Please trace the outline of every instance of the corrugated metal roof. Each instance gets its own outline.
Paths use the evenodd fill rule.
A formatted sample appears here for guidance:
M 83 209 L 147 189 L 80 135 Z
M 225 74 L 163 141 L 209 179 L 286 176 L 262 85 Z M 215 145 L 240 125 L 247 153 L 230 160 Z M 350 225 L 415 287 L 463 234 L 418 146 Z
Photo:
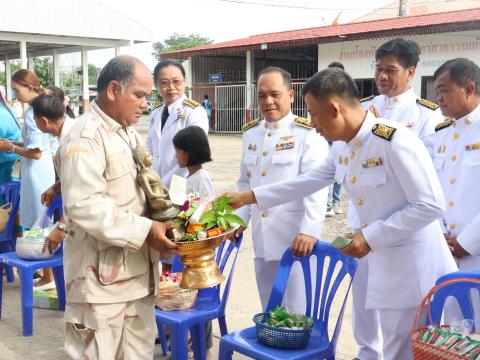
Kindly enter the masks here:
M 406 15 L 411 16 L 428 14 L 446 12 L 476 8 L 480 7 L 480 0 L 438 0 L 434 1 L 430 0 L 408 0 L 406 3 Z M 366 21 L 390 18 L 398 16 L 399 0 L 396 1 L 392 2 L 354 20 L 356 22 Z
M 369 38 L 445 32 L 456 31 L 475 30 L 480 29 L 480 8 L 451 12 L 414 16 L 409 16 L 378 20 L 345 24 L 337 26 L 328 26 L 257 35 L 251 37 L 191 48 L 163 54 L 166 57 L 183 57 L 207 55 L 218 55 L 226 53 L 239 52 L 250 50 L 260 50 L 263 43 L 269 48 L 275 48 L 322 43 L 327 43 Z
M 97 39 L 132 40 L 137 42 L 153 41 L 153 32 L 126 16 L 113 9 L 91 0 L 0 0 L 0 32 L 7 32 L 81 37 Z

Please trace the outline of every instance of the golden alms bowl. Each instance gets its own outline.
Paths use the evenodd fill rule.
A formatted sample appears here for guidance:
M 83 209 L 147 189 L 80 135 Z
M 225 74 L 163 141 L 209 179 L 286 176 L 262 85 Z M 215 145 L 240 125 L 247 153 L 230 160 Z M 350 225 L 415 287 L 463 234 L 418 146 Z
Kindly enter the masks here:
M 175 244 L 179 246 L 181 256 L 181 260 L 184 265 L 180 287 L 186 289 L 197 289 L 208 288 L 219 284 L 225 280 L 225 276 L 221 273 L 215 260 L 215 249 L 224 241 L 232 235 L 237 229 L 237 226 L 219 235 L 201 240 L 176 242 Z

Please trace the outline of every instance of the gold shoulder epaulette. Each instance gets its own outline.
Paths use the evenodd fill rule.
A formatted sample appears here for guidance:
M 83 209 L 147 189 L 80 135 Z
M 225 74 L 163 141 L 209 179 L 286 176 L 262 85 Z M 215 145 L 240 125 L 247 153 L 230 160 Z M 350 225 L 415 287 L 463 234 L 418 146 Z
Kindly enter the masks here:
M 242 125 L 241 132 L 243 133 L 251 128 L 252 128 L 259 124 L 260 123 L 260 119 L 258 118 L 256 118 L 247 123 L 243 126 Z
M 199 106 L 201 105 L 197 102 L 191 99 L 185 98 L 187 99 L 184 99 L 183 103 L 188 106 L 194 108 L 198 107 Z
M 361 100 L 360 98 L 360 102 L 362 102 L 362 103 L 366 101 L 368 101 L 374 98 L 375 97 L 374 95 L 370 95 L 370 96 L 362 98 Z
M 162 100 L 158 101 L 154 104 L 154 105 L 152 109 L 152 111 L 158 108 L 164 104 L 164 101 Z
M 439 106 L 436 104 L 432 102 L 425 99 L 419 98 L 415 101 L 419 104 L 423 106 L 432 110 L 434 110 L 438 109 Z
M 300 117 L 296 117 L 294 120 L 295 123 L 300 126 L 311 129 L 312 128 L 311 121 L 311 120 L 304 118 Z
M 454 120 L 452 119 L 448 119 L 436 125 L 435 130 L 436 132 L 446 128 L 454 124 Z
M 394 134 L 397 129 L 386 125 L 385 124 L 377 123 L 379 124 L 375 124 L 372 128 L 372 133 L 377 136 L 389 141 L 391 141 L 392 138 Z

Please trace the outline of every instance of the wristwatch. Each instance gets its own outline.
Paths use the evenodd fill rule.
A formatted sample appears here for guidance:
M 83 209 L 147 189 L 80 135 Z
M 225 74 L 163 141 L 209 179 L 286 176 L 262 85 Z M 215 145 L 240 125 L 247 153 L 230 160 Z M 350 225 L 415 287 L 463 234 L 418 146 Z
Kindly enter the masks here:
M 64 233 L 65 233 L 66 229 L 66 225 L 64 223 L 60 222 L 58 222 L 57 225 L 57 229 L 58 229 Z

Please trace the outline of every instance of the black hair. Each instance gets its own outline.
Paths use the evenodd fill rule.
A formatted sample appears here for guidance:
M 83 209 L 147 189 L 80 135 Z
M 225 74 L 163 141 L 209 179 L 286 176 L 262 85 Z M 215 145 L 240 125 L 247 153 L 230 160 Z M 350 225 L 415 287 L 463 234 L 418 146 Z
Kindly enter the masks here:
M 448 61 L 443 64 L 435 71 L 434 76 L 435 81 L 442 74 L 447 71 L 451 79 L 459 86 L 463 87 L 469 82 L 473 82 L 475 86 L 475 91 L 476 95 L 480 95 L 480 68 L 477 64 L 472 61 L 465 58 L 455 58 Z
M 45 117 L 50 120 L 55 122 L 61 119 L 65 116 L 65 110 L 63 105 L 63 101 L 59 98 L 53 95 L 41 94 L 34 99 L 31 104 L 30 104 L 36 117 Z
M 330 63 L 327 67 L 330 68 L 338 68 L 342 70 L 345 70 L 343 64 L 339 62 L 334 62 Z
M 336 96 L 340 98 L 350 105 L 359 104 L 359 92 L 356 84 L 352 78 L 347 73 L 340 69 L 336 68 L 327 68 L 313 75 L 305 84 L 302 89 L 302 96 L 305 96 L 308 92 L 316 98 L 325 98 L 327 99 Z
M 64 104 L 65 99 L 65 95 L 63 90 L 60 88 L 54 85 L 49 85 L 44 89 L 49 92 L 51 93 L 49 94 L 58 97 Z M 73 119 L 75 118 L 73 111 L 69 105 L 68 103 L 65 107 L 65 111 L 68 116 Z
M 389 55 L 393 55 L 398 61 L 405 69 L 412 66 L 416 67 L 419 61 L 419 57 L 421 52 L 419 45 L 415 42 L 411 40 L 406 40 L 402 38 L 396 38 L 381 45 L 376 51 L 375 56 L 375 60 L 377 61 L 382 58 Z
M 184 68 L 182 64 L 179 62 L 173 59 L 164 59 L 157 64 L 154 69 L 154 77 L 155 83 L 157 82 L 157 78 L 160 71 L 164 68 L 168 66 L 174 66 L 178 68 L 181 72 L 184 78 L 186 77 L 186 73 Z
M 209 98 L 209 97 L 206 93 L 203 97 L 203 98 L 208 100 Z
M 133 80 L 135 73 L 135 69 L 134 58 L 129 57 L 125 56 L 117 56 L 112 59 L 105 65 L 101 71 L 97 81 L 97 90 L 99 93 L 106 90 L 111 81 L 115 81 L 119 82 L 123 92 L 129 83 Z
M 188 156 L 188 161 L 187 166 L 202 164 L 207 162 L 212 161 L 210 148 L 208 138 L 203 129 L 198 126 L 189 126 L 176 133 L 176 134 L 173 138 L 174 147 L 187 152 Z
M 283 79 L 284 83 L 287 87 L 288 89 L 292 89 L 292 78 L 291 74 L 287 71 L 279 67 L 274 66 L 270 66 L 261 70 L 258 74 L 257 81 L 263 75 L 269 73 L 276 72 L 280 73 Z

